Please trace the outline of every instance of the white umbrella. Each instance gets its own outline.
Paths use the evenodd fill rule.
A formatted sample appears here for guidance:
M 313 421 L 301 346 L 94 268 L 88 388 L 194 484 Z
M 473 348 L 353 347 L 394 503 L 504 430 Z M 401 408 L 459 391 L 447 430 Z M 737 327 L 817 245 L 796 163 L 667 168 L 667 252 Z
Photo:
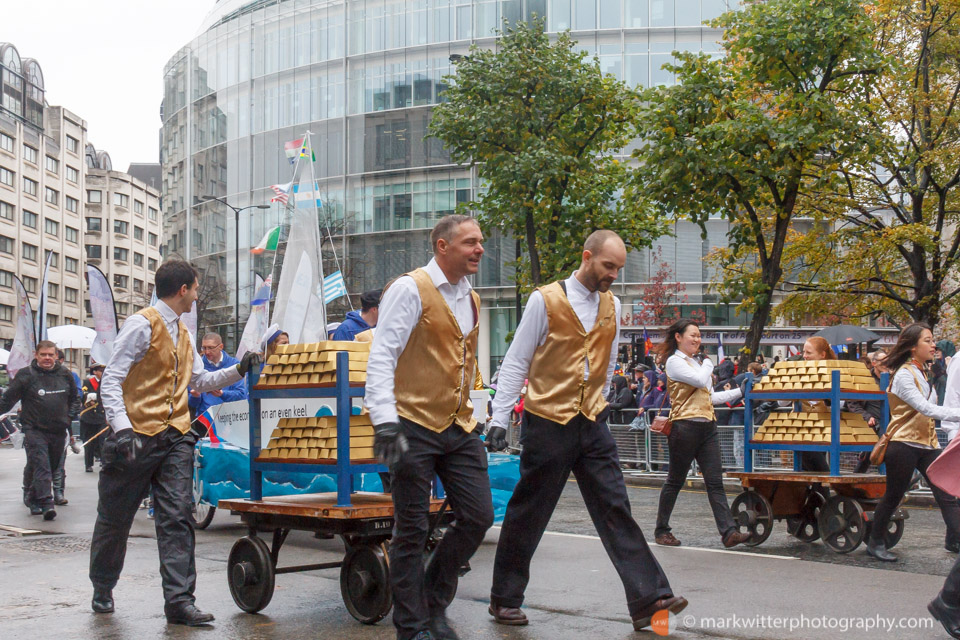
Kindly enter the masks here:
M 8 350 L 0 348 L 0 365 L 6 365 L 8 361 L 10 353 Z
M 96 337 L 96 333 L 93 329 L 77 325 L 64 325 L 48 328 L 48 338 L 56 344 L 60 349 L 88 349 L 92 347 Z

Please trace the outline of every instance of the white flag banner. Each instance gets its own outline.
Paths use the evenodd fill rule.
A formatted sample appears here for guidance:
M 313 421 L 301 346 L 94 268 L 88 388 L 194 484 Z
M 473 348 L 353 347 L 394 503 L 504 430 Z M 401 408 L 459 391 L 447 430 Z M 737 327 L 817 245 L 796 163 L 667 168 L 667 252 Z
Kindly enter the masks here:
M 347 295 L 347 291 L 341 271 L 337 271 L 329 275 L 324 278 L 322 292 L 324 303 L 327 304 L 340 297 Z
M 717 361 L 718 364 L 725 359 L 725 355 L 723 341 L 723 333 L 717 333 L 718 346 L 718 350 Z
M 96 336 L 94 343 L 90 350 L 90 357 L 93 362 L 106 365 L 110 360 L 118 330 L 113 294 L 105 275 L 96 267 L 92 265 L 87 265 L 87 281 L 91 312 L 93 319 Z
M 26 290 L 18 277 L 14 276 L 14 284 L 17 296 L 17 311 L 15 335 L 7 363 L 7 370 L 8 376 L 12 380 L 20 369 L 29 366 L 34 356 L 36 343 L 33 316 Z
M 316 293 L 323 277 L 320 259 L 320 241 L 316 210 L 295 209 L 291 214 L 290 229 L 283 259 L 271 321 L 289 334 L 291 343 L 303 342 L 303 327 L 307 320 L 306 309 L 311 308 L 309 335 L 325 335 L 322 329 L 326 324 L 324 305 Z
M 40 295 L 37 312 L 37 341 L 48 339 L 47 330 L 47 303 L 50 269 L 53 253 L 51 250 L 47 255 Z
M 188 330 L 193 338 L 196 340 L 198 324 L 197 304 L 194 300 L 190 312 L 181 315 L 180 319 Z
M 272 276 L 268 276 L 265 281 L 257 274 L 254 280 L 259 283 L 251 303 L 249 316 L 243 332 L 236 356 L 238 359 L 242 359 L 243 355 L 250 351 L 258 351 L 261 339 L 268 327 L 269 319 L 268 308 L 271 290 Z

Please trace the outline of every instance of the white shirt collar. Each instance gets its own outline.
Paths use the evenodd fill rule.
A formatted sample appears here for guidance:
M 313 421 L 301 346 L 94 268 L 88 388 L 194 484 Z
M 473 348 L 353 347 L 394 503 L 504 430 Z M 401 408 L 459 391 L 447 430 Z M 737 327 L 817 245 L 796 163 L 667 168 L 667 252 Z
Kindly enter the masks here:
M 567 288 L 568 298 L 571 292 L 581 298 L 587 299 L 598 298 L 598 292 L 594 291 L 591 291 L 576 278 L 576 270 L 567 280 Z
M 430 277 L 435 287 L 439 288 L 444 285 L 455 289 L 457 298 L 460 298 L 468 294 L 471 289 L 470 284 L 466 277 L 462 277 L 456 285 L 450 283 L 442 270 L 437 263 L 435 258 L 432 258 L 428 264 L 423 268 Z
M 218 366 L 223 362 L 224 354 L 224 353 L 221 349 L 219 361 L 215 362 L 209 358 L 210 357 L 204 356 L 204 357 L 207 361 L 209 363 L 214 366 Z
M 160 312 L 161 316 L 168 325 L 179 320 L 179 315 L 162 300 L 158 300 L 155 306 L 156 309 Z
M 674 354 L 675 355 L 680 357 L 688 361 L 692 362 L 696 362 L 696 361 L 693 357 L 689 356 L 683 352 L 679 349 L 677 349 Z

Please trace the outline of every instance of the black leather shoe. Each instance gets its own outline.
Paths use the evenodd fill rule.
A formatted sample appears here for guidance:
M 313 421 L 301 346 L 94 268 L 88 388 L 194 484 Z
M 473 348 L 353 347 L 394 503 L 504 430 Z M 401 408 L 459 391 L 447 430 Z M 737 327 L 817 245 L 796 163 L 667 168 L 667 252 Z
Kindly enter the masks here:
M 496 622 L 500 624 L 514 626 L 522 626 L 528 624 L 528 620 L 525 614 L 520 608 L 506 607 L 490 604 L 487 611 L 494 617 Z
M 887 550 L 883 542 L 868 542 L 866 550 L 869 555 L 879 560 L 886 562 L 898 562 L 898 557 Z
M 453 629 L 449 626 L 448 621 L 444 613 L 440 613 L 432 616 L 429 622 L 429 627 L 433 640 L 459 640 L 459 637 Z
M 96 613 L 110 613 L 114 612 L 114 602 L 111 589 L 95 588 L 91 604 L 92 610 Z
M 948 634 L 954 638 L 960 638 L 960 607 L 951 606 L 944 602 L 940 594 L 928 604 L 927 608 L 931 615 L 941 623 Z
M 56 510 L 52 507 L 46 507 L 42 509 L 43 519 L 46 521 L 51 521 L 55 519 L 57 515 Z
M 649 626 L 654 615 L 661 610 L 666 610 L 673 614 L 677 614 L 687 607 L 688 601 L 681 596 L 669 596 L 656 601 L 649 605 L 635 616 L 632 617 L 633 627 L 635 631 L 640 631 Z
M 65 498 L 63 492 L 59 491 L 54 491 L 54 504 L 58 506 L 68 505 L 68 499 Z
M 198 626 L 212 623 L 215 619 L 213 614 L 203 612 L 192 604 L 186 604 L 165 613 L 168 624 L 177 624 L 189 626 Z
M 38 506 L 33 506 L 31 505 L 29 506 L 30 510 L 30 514 L 33 515 L 42 515 L 44 512 L 43 508 L 42 508 Z
M 960 553 L 960 543 L 956 542 L 946 542 L 944 548 L 948 551 L 954 553 Z
M 92 466 L 89 466 L 85 467 L 85 472 L 87 473 L 91 473 L 93 472 L 93 468 Z

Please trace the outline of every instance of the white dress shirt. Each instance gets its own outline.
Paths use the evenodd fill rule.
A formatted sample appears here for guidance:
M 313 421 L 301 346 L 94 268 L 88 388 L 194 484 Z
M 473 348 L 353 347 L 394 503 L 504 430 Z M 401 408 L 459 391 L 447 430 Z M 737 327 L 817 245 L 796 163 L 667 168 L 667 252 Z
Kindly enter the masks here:
M 953 408 L 936 405 L 936 393 L 927 382 L 924 372 L 911 363 L 907 363 L 897 370 L 891 383 L 889 391 L 921 414 L 935 420 L 960 420 L 960 408 Z M 920 448 L 932 449 L 933 447 L 912 442 L 903 443 Z M 933 401 L 929 401 L 932 395 Z
M 152 332 L 149 320 L 142 315 L 136 314 L 129 317 L 125 320 L 114 343 L 112 355 L 102 376 L 100 393 L 107 419 L 114 432 L 132 428 L 127 412 L 121 386 L 133 365 L 141 360 L 149 349 Z M 238 369 L 233 367 L 206 372 L 202 358 L 194 347 L 190 387 L 201 392 L 209 391 L 224 387 L 241 379 Z M 180 316 L 161 300 L 155 305 L 176 347 L 178 342 Z M 190 335 L 191 345 L 195 341 Z
M 743 396 L 738 388 L 718 392 L 713 390 L 712 374 L 714 365 L 710 358 L 705 358 L 702 363 L 678 350 L 667 359 L 665 370 L 668 379 L 687 384 L 696 388 L 704 388 L 710 392 L 712 404 L 717 405 L 738 400 Z M 708 422 L 705 418 L 691 418 L 690 421 L 697 421 Z
M 947 379 L 943 407 L 954 409 L 960 408 L 960 354 L 953 357 L 947 367 Z M 960 429 L 960 421 L 947 420 L 943 420 L 940 425 L 945 431 L 949 440 L 952 440 Z
M 405 275 L 395 280 L 385 292 L 380 302 L 378 322 L 368 361 L 367 378 L 364 405 L 368 410 L 373 424 L 377 425 L 399 421 L 396 405 L 395 390 L 395 372 L 398 360 L 404 349 L 415 326 L 419 323 L 422 313 L 422 305 L 417 285 L 412 277 Z M 424 268 L 453 314 L 464 336 L 468 335 L 476 323 L 471 294 L 471 286 L 465 276 L 456 284 L 451 284 L 434 258 Z M 461 386 L 468 375 L 472 388 L 473 371 L 463 371 Z
M 501 365 L 497 383 L 497 392 L 493 400 L 492 426 L 507 428 L 511 412 L 527 377 L 534 353 L 546 340 L 549 330 L 548 318 L 543 298 L 538 290 L 533 292 L 529 298 L 513 340 Z M 590 332 L 595 325 L 600 303 L 600 292 L 591 291 L 578 280 L 575 272 L 565 281 L 567 298 L 585 331 Z M 602 391 L 604 398 L 609 388 L 617 360 L 619 338 L 621 305 L 619 299 L 614 296 L 616 325 L 616 332 L 612 344 L 605 383 Z M 584 379 L 589 379 L 589 360 L 585 366 Z

